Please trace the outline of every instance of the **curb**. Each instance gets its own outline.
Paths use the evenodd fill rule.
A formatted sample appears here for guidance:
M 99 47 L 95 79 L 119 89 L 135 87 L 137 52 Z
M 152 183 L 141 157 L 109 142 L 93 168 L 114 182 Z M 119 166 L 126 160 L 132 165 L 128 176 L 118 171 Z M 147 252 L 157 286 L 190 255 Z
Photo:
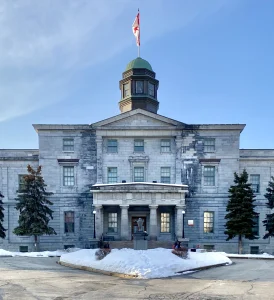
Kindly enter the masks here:
M 221 264 L 210 265 L 202 267 L 195 268 L 182 271 L 176 272 L 177 273 L 181 273 L 193 271 L 200 271 L 216 267 L 226 266 L 230 265 L 227 263 L 219 263 Z
M 103 274 L 105 275 L 117 277 L 125 279 L 134 279 L 138 278 L 138 275 L 133 275 L 120 273 L 107 271 L 84 266 L 76 265 L 59 261 L 59 263 L 57 260 L 57 264 L 75 269 L 78 269 L 93 272 Z
M 0 258 L 13 257 L 13 255 L 0 255 Z
M 266 258 L 268 257 L 239 257 L 227 256 L 228 258 L 233 259 L 248 259 L 263 260 L 274 260 L 274 256 L 272 259 L 272 257 Z

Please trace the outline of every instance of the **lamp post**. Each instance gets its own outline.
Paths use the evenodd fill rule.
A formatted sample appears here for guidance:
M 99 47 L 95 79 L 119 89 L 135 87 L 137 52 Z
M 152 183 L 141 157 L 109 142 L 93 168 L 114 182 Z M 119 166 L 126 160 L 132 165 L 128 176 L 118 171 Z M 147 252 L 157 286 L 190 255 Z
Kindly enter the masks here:
M 183 226 L 182 233 L 182 238 L 184 239 L 185 238 L 184 229 L 184 220 L 185 212 L 186 211 L 182 210 L 183 221 L 182 222 Z
M 95 240 L 96 236 L 95 222 L 96 210 L 93 210 L 94 222 L 94 232 L 93 237 Z

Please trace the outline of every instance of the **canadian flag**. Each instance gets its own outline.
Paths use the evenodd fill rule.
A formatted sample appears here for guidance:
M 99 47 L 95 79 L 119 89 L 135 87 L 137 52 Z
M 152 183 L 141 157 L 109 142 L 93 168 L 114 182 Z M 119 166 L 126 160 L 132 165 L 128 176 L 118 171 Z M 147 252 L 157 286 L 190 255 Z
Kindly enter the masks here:
M 138 9 L 138 13 L 133 23 L 132 27 L 133 33 L 136 38 L 136 42 L 137 46 L 140 46 L 140 24 L 139 11 Z

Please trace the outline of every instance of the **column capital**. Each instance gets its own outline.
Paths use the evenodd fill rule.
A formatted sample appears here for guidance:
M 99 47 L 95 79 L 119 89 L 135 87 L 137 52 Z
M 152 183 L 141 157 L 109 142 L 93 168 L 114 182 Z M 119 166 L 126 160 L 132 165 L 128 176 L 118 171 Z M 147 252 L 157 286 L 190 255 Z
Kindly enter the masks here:
M 101 208 L 104 206 L 101 205 L 95 205 L 93 206 L 95 210 L 103 209 Z
M 185 210 L 186 208 L 186 206 L 184 205 L 176 205 L 176 209 L 179 210 L 180 209 Z
M 129 207 L 129 205 L 120 205 L 120 208 L 123 209 L 128 209 Z
M 157 209 L 158 207 L 158 205 L 149 205 L 149 208 L 152 209 Z

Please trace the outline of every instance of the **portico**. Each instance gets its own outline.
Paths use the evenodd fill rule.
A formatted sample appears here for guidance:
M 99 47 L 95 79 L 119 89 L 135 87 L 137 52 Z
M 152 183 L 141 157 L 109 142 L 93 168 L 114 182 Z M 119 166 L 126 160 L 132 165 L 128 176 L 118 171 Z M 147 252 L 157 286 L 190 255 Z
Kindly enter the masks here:
M 100 236 L 101 234 L 113 236 L 115 240 L 130 240 L 137 227 L 136 221 L 140 216 L 144 221 L 144 230 L 148 232 L 150 239 L 157 240 L 172 240 L 176 237 L 181 239 L 183 226 L 182 219 L 182 210 L 185 209 L 185 195 L 187 191 L 187 186 L 179 184 L 144 183 L 132 182 L 130 183 L 100 184 L 94 184 L 91 191 L 93 194 L 93 204 L 96 210 L 96 228 L 97 236 Z

